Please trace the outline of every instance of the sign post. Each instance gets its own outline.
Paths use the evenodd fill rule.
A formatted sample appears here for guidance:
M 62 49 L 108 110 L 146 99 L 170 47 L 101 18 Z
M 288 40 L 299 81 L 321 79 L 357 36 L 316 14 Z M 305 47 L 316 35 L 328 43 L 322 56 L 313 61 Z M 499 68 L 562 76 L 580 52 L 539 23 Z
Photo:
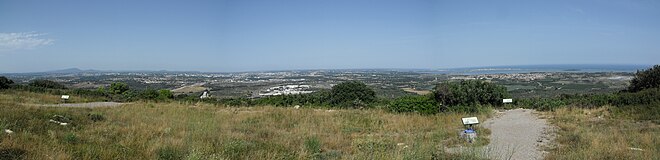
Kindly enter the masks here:
M 461 137 L 465 138 L 469 143 L 473 143 L 477 136 L 477 134 L 473 127 L 473 125 L 479 124 L 477 117 L 467 117 L 465 118 L 461 118 L 462 122 L 466 128 L 465 130 L 464 130 L 460 133 Z
M 69 98 L 69 95 L 62 95 L 61 98 L 64 104 L 65 103 L 66 103 Z

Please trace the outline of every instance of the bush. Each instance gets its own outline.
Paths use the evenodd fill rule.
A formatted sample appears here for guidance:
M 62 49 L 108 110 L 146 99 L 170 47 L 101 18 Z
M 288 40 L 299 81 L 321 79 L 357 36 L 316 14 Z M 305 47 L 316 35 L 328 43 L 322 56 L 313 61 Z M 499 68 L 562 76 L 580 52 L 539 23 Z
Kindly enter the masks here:
M 417 112 L 423 114 L 435 114 L 439 112 L 439 108 L 438 103 L 435 102 L 432 97 L 426 96 L 405 96 L 396 99 L 390 102 L 390 103 L 387 107 L 389 111 L 401 113 L 402 112 Z
M 53 89 L 65 89 L 67 88 L 63 85 L 59 83 L 53 81 L 47 80 L 35 80 L 31 82 L 27 85 L 34 87 L 46 88 Z
M 652 89 L 647 89 L 643 90 L 633 93 L 622 92 L 618 94 L 618 97 L 614 100 L 613 100 L 612 104 L 617 106 L 634 105 L 641 105 L 660 104 L 660 88 L 650 88 Z
M 435 87 L 434 94 L 435 100 L 442 105 L 445 109 L 449 109 L 455 106 L 473 106 L 479 104 L 486 104 L 498 106 L 502 106 L 502 99 L 510 97 L 505 87 L 491 83 L 486 82 L 477 80 L 468 80 L 464 81 L 452 82 L 447 82 L 439 84 Z
M 140 98 L 148 100 L 154 100 L 158 98 L 159 96 L 159 92 L 153 89 L 147 89 L 139 93 L 140 97 Z
M 239 104 L 262 105 L 288 106 L 300 105 L 319 106 L 329 106 L 329 102 L 331 91 L 327 90 L 320 90 L 313 93 L 305 94 L 282 95 L 272 96 L 261 98 L 251 101 L 252 103 L 245 102 Z
M 637 71 L 634 78 L 631 81 L 631 83 L 628 88 L 627 91 L 632 92 L 637 92 L 646 89 L 652 88 L 656 88 L 660 87 L 660 65 L 656 65 L 651 68 L 647 70 Z
M 108 92 L 111 94 L 122 94 L 127 91 L 129 90 L 129 86 L 125 83 L 119 82 L 113 82 L 108 89 Z
M 158 90 L 158 99 L 163 100 L 165 100 L 173 98 L 174 96 L 171 92 L 170 90 L 164 89 L 160 89 L 162 90 Z
M 375 92 L 365 84 L 361 82 L 357 81 L 346 81 L 348 82 L 343 82 L 332 87 L 330 98 L 330 103 L 335 106 L 344 107 L 348 108 L 349 107 L 357 108 L 365 106 L 372 103 L 376 100 Z
M 0 89 L 7 89 L 11 86 L 10 85 L 14 83 L 13 81 L 3 76 L 0 76 Z

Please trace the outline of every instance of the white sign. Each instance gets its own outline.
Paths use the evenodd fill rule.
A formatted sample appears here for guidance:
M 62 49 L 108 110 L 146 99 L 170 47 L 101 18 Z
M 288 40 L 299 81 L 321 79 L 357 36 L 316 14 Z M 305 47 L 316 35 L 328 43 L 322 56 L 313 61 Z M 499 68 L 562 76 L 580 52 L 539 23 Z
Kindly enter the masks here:
M 63 95 L 62 94 L 61 99 L 65 99 L 65 100 L 69 99 L 69 95 Z
M 514 101 L 511 99 L 503 99 L 503 103 L 511 103 Z
M 477 124 L 480 122 L 478 121 L 477 117 L 465 117 L 467 118 L 462 118 L 462 121 L 464 125 Z

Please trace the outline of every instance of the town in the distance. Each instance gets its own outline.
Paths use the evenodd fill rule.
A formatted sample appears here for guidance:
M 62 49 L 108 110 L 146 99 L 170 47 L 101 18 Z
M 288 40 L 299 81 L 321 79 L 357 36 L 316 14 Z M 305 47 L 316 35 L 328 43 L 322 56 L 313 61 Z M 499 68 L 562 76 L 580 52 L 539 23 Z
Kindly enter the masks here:
M 63 84 L 70 88 L 89 89 L 95 89 L 108 86 L 114 82 L 120 82 L 127 83 L 132 89 L 165 89 L 170 90 L 176 95 L 182 95 L 213 98 L 258 98 L 268 96 L 290 94 L 303 94 L 310 93 L 323 89 L 328 89 L 337 84 L 344 81 L 357 80 L 363 82 L 375 90 L 381 98 L 394 98 L 409 95 L 430 93 L 435 85 L 444 81 L 477 79 L 491 82 L 505 86 L 514 98 L 545 97 L 551 97 L 563 94 L 605 93 L 618 91 L 624 89 L 633 77 L 636 70 L 648 67 L 641 65 L 613 65 L 609 67 L 590 65 L 575 66 L 563 65 L 553 66 L 523 66 L 468 68 L 442 70 L 420 69 L 358 69 L 324 70 L 259 71 L 251 72 L 229 72 L 223 73 L 186 71 L 115 71 L 81 70 L 76 68 L 44 72 L 4 74 L 18 83 L 27 83 L 39 79 L 46 79 Z M 596 70 L 590 69 L 596 67 L 609 68 Z

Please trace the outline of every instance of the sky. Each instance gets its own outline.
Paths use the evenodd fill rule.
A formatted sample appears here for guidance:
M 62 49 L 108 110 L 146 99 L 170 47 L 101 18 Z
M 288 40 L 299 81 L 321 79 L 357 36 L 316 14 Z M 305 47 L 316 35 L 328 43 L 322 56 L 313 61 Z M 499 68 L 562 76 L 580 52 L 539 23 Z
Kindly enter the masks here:
M 660 57 L 660 0 L 630 0 L 620 1 L 598 0 L 590 1 L 568 0 L 538 1 L 473 1 L 409 0 L 222 0 L 153 1 L 117 0 L 110 1 L 90 0 L 0 0 L 0 73 L 45 71 L 72 68 L 107 70 L 160 70 L 225 72 L 271 70 L 314 69 L 407 68 L 423 68 L 430 69 L 487 66 L 547 64 L 658 64 Z

